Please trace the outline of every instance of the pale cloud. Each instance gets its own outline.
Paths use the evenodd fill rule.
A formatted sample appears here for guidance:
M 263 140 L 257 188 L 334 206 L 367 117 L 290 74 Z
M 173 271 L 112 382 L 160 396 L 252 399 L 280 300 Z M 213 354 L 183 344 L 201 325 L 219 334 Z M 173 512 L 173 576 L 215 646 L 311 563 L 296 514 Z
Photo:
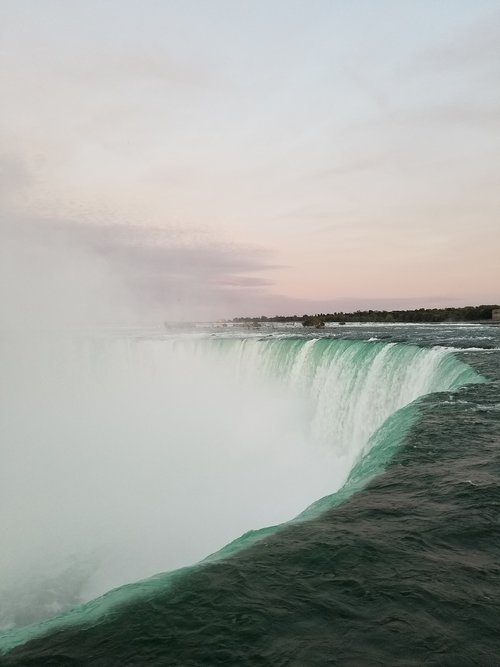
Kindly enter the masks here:
M 272 254 L 265 248 L 227 241 L 200 227 L 126 225 L 89 218 L 82 210 L 77 217 L 66 219 L 24 213 L 4 205 L 0 212 L 0 231 L 2 243 L 3 324 L 16 320 L 53 322 L 108 321 L 127 319 L 206 319 L 230 316 L 234 307 L 241 313 L 257 295 L 261 296 L 273 282 L 270 276 L 281 268 L 272 260 Z M 20 170 L 15 185 L 19 188 L 30 182 L 29 171 Z M 9 179 L 13 179 L 16 172 L 9 169 Z
M 9 218 L 45 230 L 48 239 L 94 261 L 137 301 L 159 313 L 164 303 L 186 304 L 199 314 L 226 315 L 293 308 L 331 308 L 345 298 L 355 307 L 367 300 L 422 299 L 422 306 L 442 297 L 486 300 L 500 279 L 494 252 L 500 242 L 498 223 L 499 130 L 500 106 L 497 83 L 499 21 L 488 0 L 472 5 L 462 2 L 434 13 L 417 2 L 372 4 L 356 1 L 340 12 L 334 3 L 319 1 L 314 11 L 302 3 L 244 6 L 220 0 L 217 13 L 195 3 L 46 3 L 43 22 L 36 3 L 10 3 L 1 27 L 5 56 L 0 67 L 6 95 L 0 110 L 0 191 Z
M 445 42 L 430 49 L 420 59 L 415 71 L 431 71 L 435 72 L 457 70 L 466 74 L 471 73 L 477 76 L 477 70 L 484 70 L 486 74 L 498 73 L 500 69 L 500 12 L 497 10 L 477 20 L 469 27 Z
M 33 171 L 22 162 L 17 156 L 8 154 L 0 155 L 0 195 L 4 200 L 20 192 L 25 191 L 34 185 L 34 178 Z
M 199 89 L 200 94 L 206 93 L 211 88 L 218 90 L 224 87 L 220 77 L 204 63 L 199 61 L 193 62 L 183 59 L 172 57 L 165 53 L 159 53 L 136 50 L 132 47 L 131 51 L 112 52 L 101 51 L 97 54 L 91 54 L 83 59 L 75 58 L 73 62 L 67 62 L 59 64 L 56 69 L 60 75 L 68 79 L 77 77 L 84 86 L 100 84 L 104 86 L 131 85 L 138 81 L 153 82 L 174 87 L 178 89 Z

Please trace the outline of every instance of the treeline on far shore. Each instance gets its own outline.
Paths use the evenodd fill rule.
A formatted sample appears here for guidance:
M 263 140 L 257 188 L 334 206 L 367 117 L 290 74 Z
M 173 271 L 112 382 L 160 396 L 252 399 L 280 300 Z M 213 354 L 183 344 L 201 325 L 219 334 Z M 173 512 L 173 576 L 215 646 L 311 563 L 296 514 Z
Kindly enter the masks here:
M 330 322 L 346 323 L 351 322 L 400 322 L 412 323 L 417 322 L 428 323 L 451 322 L 468 322 L 492 320 L 492 310 L 499 308 L 499 305 L 481 305 L 477 306 L 439 308 L 421 308 L 413 310 L 394 310 L 390 311 L 380 310 L 369 310 L 350 312 L 321 313 L 298 315 L 268 317 L 264 316 L 254 317 L 238 317 L 231 320 L 236 323 L 287 322 L 300 322 L 307 326 L 316 326 Z

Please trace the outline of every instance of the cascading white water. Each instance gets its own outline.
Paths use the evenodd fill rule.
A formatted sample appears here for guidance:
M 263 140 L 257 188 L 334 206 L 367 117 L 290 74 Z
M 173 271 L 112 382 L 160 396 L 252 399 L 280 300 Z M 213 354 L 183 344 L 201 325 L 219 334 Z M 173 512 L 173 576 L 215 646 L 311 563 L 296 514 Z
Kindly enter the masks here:
M 478 376 L 444 350 L 401 345 L 317 339 L 152 338 L 113 337 L 41 339 L 12 343 L 5 340 L 1 345 L 3 426 L 0 514 L 4 535 L 0 565 L 0 627 L 22 625 L 42 618 L 124 583 L 199 560 L 245 531 L 292 518 L 312 502 L 339 489 L 375 432 L 392 413 L 424 393 L 451 389 Z
M 421 348 L 417 346 L 392 343 L 370 343 L 363 341 L 333 340 L 327 338 L 299 339 L 281 338 L 263 340 L 249 339 L 220 341 L 222 355 L 235 368 L 239 377 L 270 378 L 280 387 L 285 386 L 292 395 L 306 402 L 308 412 L 307 429 L 310 443 L 334 451 L 337 459 L 344 456 L 348 459 L 346 474 L 350 471 L 374 432 L 397 410 L 425 394 L 452 389 L 477 377 L 476 373 L 458 361 L 443 348 Z

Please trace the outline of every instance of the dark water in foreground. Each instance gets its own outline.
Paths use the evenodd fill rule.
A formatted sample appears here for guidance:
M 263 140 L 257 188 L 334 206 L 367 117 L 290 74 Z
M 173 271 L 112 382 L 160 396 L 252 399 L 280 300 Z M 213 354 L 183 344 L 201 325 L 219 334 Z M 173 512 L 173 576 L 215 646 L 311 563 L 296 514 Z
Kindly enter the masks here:
M 456 355 L 488 379 L 489 383 L 464 386 L 455 393 L 432 394 L 419 400 L 419 418 L 384 472 L 339 506 L 303 523 L 289 525 L 227 559 L 207 564 L 179 576 L 167 590 L 157 590 L 140 599 L 116 607 L 99 620 L 53 632 L 16 648 L 0 659 L 1 667 L 15 665 L 279 665 L 500 665 L 500 350 L 500 327 L 408 327 L 344 329 L 338 335 L 355 338 L 373 337 L 457 348 Z

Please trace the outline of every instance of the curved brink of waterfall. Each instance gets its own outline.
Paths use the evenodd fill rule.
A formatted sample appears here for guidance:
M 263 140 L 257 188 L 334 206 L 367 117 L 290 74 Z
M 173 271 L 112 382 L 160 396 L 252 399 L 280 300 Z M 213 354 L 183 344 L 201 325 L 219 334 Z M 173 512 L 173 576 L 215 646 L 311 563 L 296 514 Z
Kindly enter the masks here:
M 418 398 L 431 393 L 456 390 L 464 384 L 486 382 L 483 378 L 444 348 L 422 348 L 408 344 L 284 337 L 260 339 L 255 338 L 239 339 L 225 338 L 147 342 L 152 345 L 173 345 L 180 354 L 215 355 L 218 362 L 229 365 L 242 381 L 251 377 L 264 376 L 307 400 L 311 440 L 323 447 L 335 442 L 338 457 L 347 457 L 351 473 L 337 492 L 316 501 L 291 522 L 305 521 L 342 502 L 382 471 L 408 432 L 418 415 Z M 194 566 L 183 568 L 119 587 L 94 600 L 41 623 L 23 628 L 12 630 L 0 637 L 0 651 L 5 652 L 39 635 L 72 624 L 93 625 L 104 615 L 110 614 L 125 602 L 165 590 L 175 581 L 190 571 L 218 559 L 225 558 L 276 531 L 286 524 L 248 532 Z

